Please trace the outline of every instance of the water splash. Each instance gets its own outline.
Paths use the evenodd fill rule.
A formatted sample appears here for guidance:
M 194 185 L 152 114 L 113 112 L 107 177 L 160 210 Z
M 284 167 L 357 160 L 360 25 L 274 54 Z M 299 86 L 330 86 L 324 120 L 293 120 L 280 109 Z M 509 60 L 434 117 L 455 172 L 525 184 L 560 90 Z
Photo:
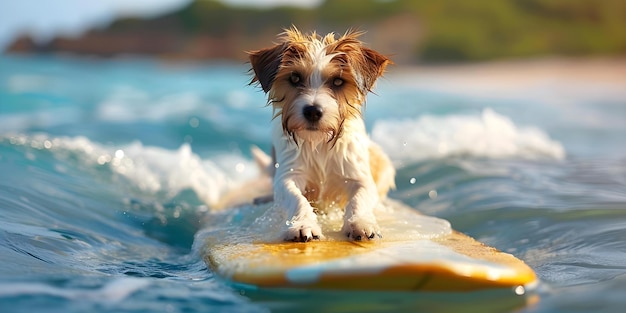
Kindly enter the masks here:
M 511 119 L 495 112 L 491 109 L 485 109 L 479 116 L 469 115 L 456 115 L 440 117 L 425 115 L 415 119 L 395 120 L 380 120 L 374 126 L 372 133 L 373 140 L 379 143 L 388 154 L 393 158 L 396 163 L 442 158 L 453 156 L 468 156 L 498 159 L 512 158 L 527 159 L 551 159 L 560 160 L 564 159 L 566 154 L 562 145 L 558 142 L 551 139 L 542 130 L 532 127 L 519 127 L 513 123 Z
M 184 144 L 175 150 L 171 150 L 159 147 L 145 146 L 139 141 L 117 146 L 111 146 L 93 142 L 85 137 L 53 137 L 43 134 L 36 135 L 18 135 L 0 136 L 0 142 L 7 142 L 12 145 L 25 147 L 29 150 L 25 153 L 35 159 L 33 151 L 48 151 L 53 154 L 59 159 L 75 159 L 83 165 L 91 169 L 108 168 L 115 174 L 124 178 L 130 187 L 151 194 L 163 194 L 168 198 L 172 198 L 184 190 L 189 189 L 193 190 L 200 200 L 210 205 L 216 202 L 230 187 L 257 175 L 257 170 L 250 160 L 234 154 L 215 156 L 210 159 L 203 159 L 198 155 L 193 153 L 189 144 Z

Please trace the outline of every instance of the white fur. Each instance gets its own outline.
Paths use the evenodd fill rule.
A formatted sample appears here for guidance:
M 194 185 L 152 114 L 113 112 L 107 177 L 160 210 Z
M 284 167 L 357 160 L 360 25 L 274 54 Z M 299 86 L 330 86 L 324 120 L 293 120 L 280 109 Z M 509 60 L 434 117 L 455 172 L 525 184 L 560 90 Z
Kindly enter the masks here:
M 394 177 L 395 171 L 386 157 L 367 135 L 364 123 L 360 115 L 353 112 L 343 117 L 341 112 L 347 112 L 335 98 L 335 88 L 343 88 L 342 85 L 333 85 L 337 77 L 324 77 L 329 66 L 340 66 L 332 63 L 335 54 L 327 54 L 327 42 L 323 42 L 313 35 L 311 40 L 306 42 L 306 59 L 313 63 L 309 77 L 301 77 L 302 82 L 295 82 L 291 92 L 297 92 L 297 96 L 288 104 L 279 104 L 279 114 L 272 122 L 272 139 L 275 167 L 269 171 L 273 176 L 274 204 L 285 210 L 288 216 L 287 227 L 284 234 L 285 240 L 306 241 L 323 237 L 314 209 L 308 199 L 333 202 L 333 197 L 346 201 L 344 221 L 342 232 L 354 240 L 372 239 L 380 233 L 373 211 L 388 189 L 394 186 Z M 303 115 L 303 109 L 309 106 L 321 107 L 322 114 L 320 120 L 311 122 Z M 354 72 L 352 74 L 360 91 L 367 90 L 371 86 L 366 86 L 362 73 Z M 370 154 L 373 150 L 378 156 L 375 160 L 378 165 L 377 182 L 375 182 L 371 171 Z M 270 103 L 280 103 L 283 97 L 272 88 L 269 93 Z M 364 96 L 359 92 L 354 101 L 363 101 Z M 267 68 L 262 65 L 256 67 L 254 71 L 262 71 Z M 269 89 L 265 81 L 265 92 Z M 355 88 L 353 83 L 349 88 Z M 284 118 L 277 118 L 282 114 Z
M 361 119 L 345 120 L 343 134 L 334 144 L 324 140 L 303 140 L 297 143 L 284 134 L 280 121 L 276 120 L 272 123 L 272 141 L 276 153 L 274 181 L 273 186 L 275 203 L 286 210 L 290 218 L 285 238 L 289 240 L 296 238 L 322 238 L 323 234 L 317 222 L 317 217 L 311 205 L 303 194 L 304 189 L 309 181 L 322 188 L 340 188 L 350 199 L 345 209 L 344 225 L 342 231 L 354 238 L 367 238 L 374 234 L 380 234 L 372 209 L 379 203 L 378 191 L 370 173 L 369 156 L 369 146 L 372 144 L 365 131 L 365 127 Z M 322 194 L 326 190 L 319 190 Z

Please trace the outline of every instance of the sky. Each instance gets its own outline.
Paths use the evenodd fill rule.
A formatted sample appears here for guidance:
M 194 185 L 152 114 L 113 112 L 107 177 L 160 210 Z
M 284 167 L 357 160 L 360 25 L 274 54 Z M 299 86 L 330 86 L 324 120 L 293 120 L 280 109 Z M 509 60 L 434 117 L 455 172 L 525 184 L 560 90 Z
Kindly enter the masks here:
M 0 0 L 0 52 L 19 35 L 28 34 L 36 40 L 41 41 L 46 41 L 58 35 L 73 37 L 78 36 L 87 30 L 96 27 L 104 27 L 119 16 L 135 16 L 146 17 L 158 15 L 181 7 L 187 4 L 192 0 Z M 322 0 L 222 0 L 220 1 L 234 5 L 251 5 L 261 7 L 269 7 L 287 4 L 312 7 L 319 4 Z

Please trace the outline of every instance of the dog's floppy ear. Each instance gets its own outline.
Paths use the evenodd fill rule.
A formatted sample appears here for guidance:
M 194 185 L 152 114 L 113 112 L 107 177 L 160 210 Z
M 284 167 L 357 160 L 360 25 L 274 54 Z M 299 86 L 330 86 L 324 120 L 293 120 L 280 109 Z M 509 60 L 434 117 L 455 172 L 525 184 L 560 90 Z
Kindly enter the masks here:
M 329 53 L 339 52 L 345 54 L 349 62 L 357 73 L 359 89 L 364 92 L 371 91 L 377 78 L 383 75 L 387 65 L 392 63 L 387 57 L 370 48 L 364 47 L 362 42 L 358 38 L 364 33 L 357 31 L 348 31 L 345 35 L 329 46 Z
M 362 64 L 364 83 L 366 90 L 371 91 L 377 78 L 383 75 L 384 72 L 387 65 L 394 63 L 383 55 L 374 50 L 365 47 L 361 47 L 361 51 L 364 57 L 365 64 Z
M 250 61 L 254 75 L 250 83 L 251 84 L 258 82 L 262 86 L 263 91 L 267 93 L 270 89 L 280 65 L 281 64 L 283 55 L 287 45 L 283 43 L 274 46 L 274 47 L 248 52 Z

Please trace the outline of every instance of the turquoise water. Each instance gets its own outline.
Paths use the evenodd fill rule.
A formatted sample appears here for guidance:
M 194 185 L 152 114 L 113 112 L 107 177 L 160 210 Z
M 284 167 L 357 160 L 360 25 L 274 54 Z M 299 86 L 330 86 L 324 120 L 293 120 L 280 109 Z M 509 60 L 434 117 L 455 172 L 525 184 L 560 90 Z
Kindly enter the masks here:
M 591 82 L 576 85 L 550 80 L 506 90 L 496 85 L 482 90 L 448 81 L 445 76 L 434 80 L 425 75 L 390 72 L 368 101 L 365 116 L 373 138 L 389 153 L 398 169 L 398 189 L 390 195 L 425 213 L 450 220 L 454 228 L 526 261 L 537 273 L 542 282 L 532 296 L 518 297 L 509 293 L 434 294 L 257 291 L 230 285 L 211 274 L 202 261 L 193 235 L 203 226 L 199 222 L 222 192 L 257 174 L 248 150 L 252 143 L 268 151 L 270 111 L 261 92 L 247 85 L 246 66 L 237 64 L 171 64 L 139 59 L 96 60 L 61 57 L 0 57 L 0 268 L 0 306 L 2 312 L 202 312 L 326 311 L 330 312 L 397 311 L 554 312 L 577 311 L 622 311 L 626 298 L 626 88 Z

